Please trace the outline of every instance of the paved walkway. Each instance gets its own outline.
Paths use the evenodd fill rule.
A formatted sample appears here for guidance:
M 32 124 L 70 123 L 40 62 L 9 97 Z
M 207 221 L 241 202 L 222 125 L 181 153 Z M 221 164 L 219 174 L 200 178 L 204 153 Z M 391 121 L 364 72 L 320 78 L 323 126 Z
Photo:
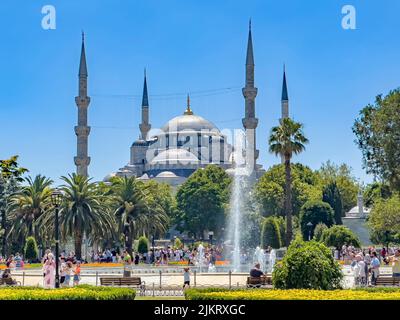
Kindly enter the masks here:
M 246 285 L 247 273 L 232 273 L 231 278 L 228 273 L 223 273 L 196 273 L 196 276 L 192 272 L 191 281 L 192 286 L 211 287 L 215 287 L 222 286 L 227 287 L 230 285 L 233 287 L 243 287 Z M 161 287 L 170 286 L 181 286 L 183 283 L 183 275 L 179 272 L 174 273 L 164 271 L 160 274 L 159 272 L 151 273 L 134 272 L 131 276 L 137 276 L 142 278 L 148 288 L 154 286 L 159 287 L 161 283 Z M 115 276 L 122 275 L 122 271 L 121 268 L 102 268 L 97 270 L 91 269 L 83 270 L 81 277 L 81 284 L 89 284 L 93 285 L 100 284 L 99 278 L 102 276 Z M 43 282 L 43 277 L 42 272 L 39 268 L 34 270 L 19 271 L 15 271 L 12 273 L 17 281 L 21 281 L 25 286 L 29 285 L 34 286 L 42 286 Z M 353 277 L 350 266 L 344 266 L 343 268 L 345 287 L 350 288 L 354 286 L 354 277 Z M 391 274 L 391 267 L 381 267 L 381 274 Z

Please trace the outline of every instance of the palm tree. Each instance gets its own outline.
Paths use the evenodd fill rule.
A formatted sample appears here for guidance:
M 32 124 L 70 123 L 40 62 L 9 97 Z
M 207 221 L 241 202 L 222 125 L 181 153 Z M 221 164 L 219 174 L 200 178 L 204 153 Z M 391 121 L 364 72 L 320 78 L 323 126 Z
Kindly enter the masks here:
M 11 207 L 7 219 L 12 222 L 11 228 L 7 236 L 15 236 L 23 240 L 30 236 L 34 236 L 38 241 L 40 237 L 38 225 L 39 218 L 48 211 L 51 205 L 50 203 L 51 189 L 50 187 L 53 181 L 41 175 L 37 175 L 33 180 L 31 177 L 26 178 L 28 185 L 23 187 L 20 192 L 16 193 L 11 199 Z
M 59 216 L 61 235 L 65 241 L 69 236 L 74 237 L 75 253 L 78 259 L 81 259 L 82 251 L 82 244 L 84 235 L 92 240 L 94 237 L 106 239 L 112 238 L 113 234 L 114 219 L 106 205 L 102 205 L 102 195 L 98 190 L 97 184 L 92 182 L 89 178 L 76 174 L 60 177 L 66 183 L 59 188 L 63 194 L 63 203 L 60 209 Z M 43 224 L 52 232 L 53 228 L 54 214 L 52 213 L 47 215 Z
M 287 227 L 286 236 L 286 246 L 289 246 L 292 239 L 292 201 L 291 196 L 292 192 L 291 169 L 291 159 L 294 154 L 298 154 L 305 150 L 305 146 L 308 142 L 308 140 L 304 135 L 302 129 L 303 129 L 303 125 L 294 121 L 289 118 L 284 118 L 279 126 L 272 128 L 269 140 L 269 151 L 283 158 L 285 167 L 285 190 L 284 209 L 286 216 Z
M 123 234 L 125 239 L 125 246 L 128 252 L 132 255 L 132 243 L 134 238 L 143 235 L 149 235 L 152 230 L 163 230 L 167 225 L 168 217 L 160 204 L 154 201 L 149 190 L 144 183 L 136 180 L 135 177 L 117 177 L 112 180 L 112 186 L 116 208 L 114 214 L 117 221 L 120 234 Z

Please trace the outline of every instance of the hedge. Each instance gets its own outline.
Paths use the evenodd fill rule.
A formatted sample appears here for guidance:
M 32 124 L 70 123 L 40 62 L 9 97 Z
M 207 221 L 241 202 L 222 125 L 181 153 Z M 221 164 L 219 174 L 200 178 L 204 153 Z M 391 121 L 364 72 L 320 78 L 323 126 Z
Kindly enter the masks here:
M 218 289 L 187 289 L 185 292 L 185 296 L 186 300 L 400 300 L 400 288 L 373 288 L 371 289 L 331 290 L 317 290 L 295 289 L 290 290 L 268 289 L 242 289 L 238 290 Z
M 100 287 L 85 285 L 81 285 L 71 288 L 47 289 L 36 287 L 24 287 L 20 286 L 0 288 L 0 300 L 135 300 L 135 290 L 127 288 L 122 288 Z

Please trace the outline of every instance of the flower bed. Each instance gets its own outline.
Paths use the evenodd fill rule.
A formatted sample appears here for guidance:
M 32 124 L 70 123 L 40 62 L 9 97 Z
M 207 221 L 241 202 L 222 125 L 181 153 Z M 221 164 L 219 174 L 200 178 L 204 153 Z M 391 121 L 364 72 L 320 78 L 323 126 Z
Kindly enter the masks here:
M 400 288 L 373 288 L 369 289 L 339 290 L 326 291 L 320 290 L 303 290 L 299 289 L 293 290 L 259 289 L 236 290 L 212 289 L 189 289 L 185 291 L 185 298 L 188 300 L 400 300 Z
M 49 289 L 45 289 L 37 287 L 8 287 L 0 288 L 0 300 L 135 300 L 135 290 L 127 288 L 119 288 L 99 287 L 84 285 L 75 287 L 71 288 Z

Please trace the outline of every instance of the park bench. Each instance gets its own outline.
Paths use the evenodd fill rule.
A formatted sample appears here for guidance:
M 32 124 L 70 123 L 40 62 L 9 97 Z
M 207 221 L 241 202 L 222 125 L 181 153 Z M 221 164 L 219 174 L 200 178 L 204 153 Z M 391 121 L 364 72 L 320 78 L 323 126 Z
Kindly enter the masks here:
M 272 285 L 272 276 L 270 275 L 266 275 L 268 276 L 254 277 L 247 277 L 247 280 L 246 285 L 248 288 L 264 286 L 268 285 Z
M 145 288 L 145 283 L 143 280 L 142 282 L 140 277 L 101 277 L 100 280 L 100 284 L 103 286 L 110 286 L 131 287 L 135 287 L 140 289 L 140 295 L 144 294 Z
M 21 283 L 20 281 L 15 281 L 14 279 L 10 278 L 0 278 L 0 285 L 7 286 L 14 286 L 19 285 L 20 287 Z
M 376 281 L 376 286 L 398 286 L 400 281 L 392 276 L 378 276 L 377 280 Z

